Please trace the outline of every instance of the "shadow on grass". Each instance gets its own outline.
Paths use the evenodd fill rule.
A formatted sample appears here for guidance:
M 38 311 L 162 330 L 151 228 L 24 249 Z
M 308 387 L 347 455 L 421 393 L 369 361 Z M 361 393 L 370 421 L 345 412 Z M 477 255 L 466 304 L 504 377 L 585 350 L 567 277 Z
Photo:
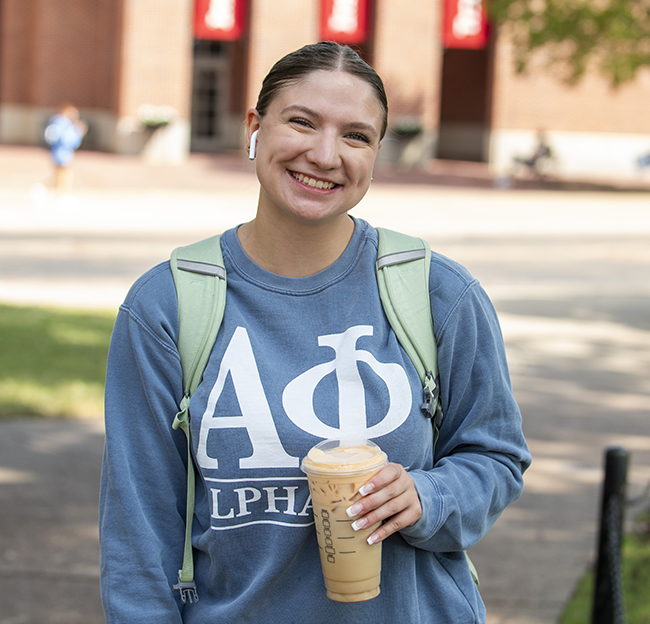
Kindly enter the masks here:
M 0 305 L 0 417 L 21 416 L 45 416 L 100 417 L 103 410 L 103 393 L 106 361 L 111 332 L 115 318 L 114 312 L 68 310 L 47 308 Z

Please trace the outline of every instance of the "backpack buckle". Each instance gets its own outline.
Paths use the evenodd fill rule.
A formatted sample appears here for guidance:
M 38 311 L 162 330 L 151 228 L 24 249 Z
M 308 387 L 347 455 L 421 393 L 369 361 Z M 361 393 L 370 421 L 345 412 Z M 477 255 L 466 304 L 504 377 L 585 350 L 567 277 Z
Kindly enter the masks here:
M 196 585 L 193 581 L 191 582 L 182 582 L 179 575 L 179 582 L 173 586 L 173 590 L 180 592 L 180 596 L 184 605 L 189 600 L 190 604 L 198 602 L 198 594 L 196 589 Z
M 433 418 L 433 406 L 435 399 L 432 392 L 428 387 L 424 387 L 423 392 L 423 402 L 421 406 L 421 410 L 426 418 Z
M 425 383 L 423 390 L 423 402 L 421 406 L 421 410 L 425 417 L 433 419 L 436 427 L 439 427 L 442 421 L 442 412 L 439 403 L 439 384 L 434 379 L 432 371 L 426 372 Z

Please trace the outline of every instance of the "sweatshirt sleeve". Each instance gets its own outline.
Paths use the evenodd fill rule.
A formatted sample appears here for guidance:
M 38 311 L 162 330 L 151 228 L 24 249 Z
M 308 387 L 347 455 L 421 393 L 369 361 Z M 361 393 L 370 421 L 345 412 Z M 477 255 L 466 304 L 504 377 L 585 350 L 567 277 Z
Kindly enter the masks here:
M 151 270 L 135 284 L 119 311 L 111 340 L 107 370 L 105 402 L 106 437 L 100 495 L 100 556 L 102 597 L 107 624 L 147 623 L 176 624 L 182 622 L 179 594 L 171 590 L 182 564 L 186 489 L 186 442 L 182 431 L 174 431 L 171 426 L 182 394 L 180 361 L 175 344 L 178 323 L 173 279 L 167 263 Z
M 488 297 L 476 281 L 460 267 L 450 289 L 434 288 L 431 295 L 438 350 L 441 396 L 444 419 L 441 427 L 432 470 L 418 470 L 410 472 L 421 500 L 423 515 L 415 524 L 401 531 L 402 536 L 413 546 L 431 551 L 448 552 L 468 549 L 482 538 L 506 507 L 520 496 L 523 486 L 523 474 L 531 460 L 523 434 L 521 414 L 513 396 L 502 336 L 496 313 Z M 441 266 L 433 266 L 432 271 L 442 271 Z

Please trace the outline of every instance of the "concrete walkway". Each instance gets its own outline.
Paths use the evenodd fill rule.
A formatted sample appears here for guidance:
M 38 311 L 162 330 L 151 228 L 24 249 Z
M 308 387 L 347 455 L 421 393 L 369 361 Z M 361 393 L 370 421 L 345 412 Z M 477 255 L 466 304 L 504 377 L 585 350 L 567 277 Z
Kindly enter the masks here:
M 497 307 L 503 327 L 515 391 L 524 415 L 525 429 L 535 460 L 526 477 L 526 491 L 471 553 L 481 575 L 490 624 L 554 624 L 575 583 L 594 556 L 603 450 L 616 442 L 631 449 L 630 493 L 639 492 L 650 480 L 650 385 L 650 193 L 566 183 L 563 190 L 533 189 L 495 190 L 485 169 L 468 164 L 441 164 L 438 172 L 389 172 L 380 178 L 354 214 L 373 223 L 423 235 L 440 251 L 466 265 L 482 282 Z M 39 149 L 0 147 L 0 302 L 117 308 L 136 275 L 168 257 L 171 248 L 244 221 L 253 215 L 258 186 L 249 165 L 235 157 L 197 157 L 179 168 L 147 166 L 138 160 L 83 152 L 78 155 L 75 190 L 69 197 L 55 198 L 42 187 L 50 171 L 46 153 Z M 101 421 L 13 420 L 0 423 L 0 624 L 98 624 L 103 621 L 98 595 L 97 500 L 103 433 Z
M 0 624 L 100 624 L 104 621 L 99 594 L 97 507 L 101 455 L 103 448 L 103 429 L 101 421 L 72 421 L 20 419 L 12 421 L 0 421 Z

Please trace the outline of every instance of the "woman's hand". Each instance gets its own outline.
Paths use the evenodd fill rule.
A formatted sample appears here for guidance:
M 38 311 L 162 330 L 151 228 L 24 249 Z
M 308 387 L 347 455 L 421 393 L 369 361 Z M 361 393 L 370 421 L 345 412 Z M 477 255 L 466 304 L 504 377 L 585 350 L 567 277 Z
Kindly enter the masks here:
M 381 542 L 392 534 L 415 523 L 422 516 L 422 510 L 419 498 L 412 479 L 400 464 L 390 463 L 360 489 L 362 498 L 346 510 L 349 517 L 355 519 L 352 524 L 353 530 L 360 530 L 380 522 L 386 521 L 370 535 L 367 541 L 371 544 Z

